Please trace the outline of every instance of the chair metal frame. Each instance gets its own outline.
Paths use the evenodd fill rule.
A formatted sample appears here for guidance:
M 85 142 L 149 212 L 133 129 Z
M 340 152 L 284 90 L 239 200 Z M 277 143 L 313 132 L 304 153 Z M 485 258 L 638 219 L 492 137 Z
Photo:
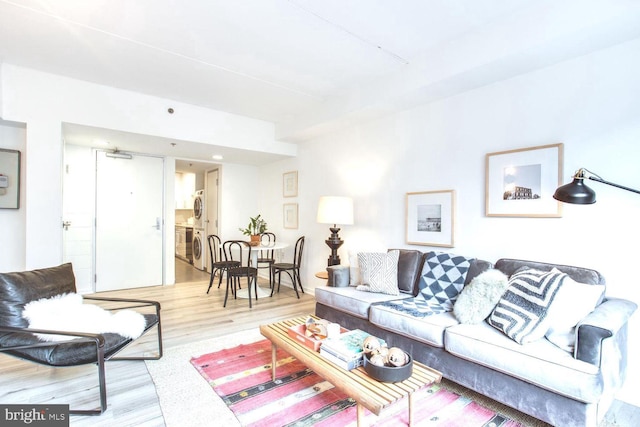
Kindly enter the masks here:
M 278 274 L 278 293 L 280 289 L 281 279 L 281 273 L 284 272 L 290 277 L 293 287 L 298 299 L 300 298 L 297 288 L 299 285 L 301 293 L 305 293 L 301 282 L 300 273 L 300 269 L 305 240 L 305 236 L 301 236 L 296 242 L 294 252 L 293 263 L 274 263 L 272 266 L 272 273 L 275 281 L 275 275 Z M 275 289 L 275 282 L 271 294 L 272 297 Z

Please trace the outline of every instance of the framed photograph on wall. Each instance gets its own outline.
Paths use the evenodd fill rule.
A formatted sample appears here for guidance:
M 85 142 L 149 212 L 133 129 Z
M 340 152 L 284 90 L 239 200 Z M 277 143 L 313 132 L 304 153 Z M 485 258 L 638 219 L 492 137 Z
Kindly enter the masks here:
M 298 194 L 298 175 L 297 171 L 291 171 L 283 174 L 283 197 L 296 197 Z
M 288 203 L 283 205 L 283 213 L 284 223 L 283 225 L 285 229 L 298 229 L 298 203 Z
M 486 216 L 505 217 L 561 217 L 561 203 L 552 197 L 557 187 L 562 185 L 563 143 L 554 144 L 486 154 L 485 210 Z
M 455 199 L 455 190 L 443 190 L 441 191 L 413 192 L 406 194 L 406 239 L 408 244 L 445 247 L 454 247 Z
M 19 209 L 20 197 L 20 164 L 21 152 L 16 150 L 0 149 L 0 209 Z

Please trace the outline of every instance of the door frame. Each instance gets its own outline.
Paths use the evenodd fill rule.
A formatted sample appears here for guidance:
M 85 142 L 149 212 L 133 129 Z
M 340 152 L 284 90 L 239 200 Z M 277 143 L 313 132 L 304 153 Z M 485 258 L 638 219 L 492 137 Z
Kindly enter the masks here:
M 211 169 L 206 170 L 204 179 L 205 185 L 205 193 L 207 206 L 205 211 L 209 216 L 211 210 L 208 205 L 212 199 L 211 196 L 214 191 L 216 195 L 216 207 L 215 214 L 217 222 L 215 225 L 215 234 L 219 234 L 220 226 L 220 191 L 221 169 L 220 165 L 216 165 Z M 209 173 L 217 172 L 217 184 L 214 189 L 209 188 Z M 206 217 L 205 219 L 204 226 L 205 234 L 205 240 L 206 242 L 206 237 L 214 231 Z M 207 256 L 206 263 L 206 271 L 211 273 L 211 261 L 209 256 Z M 206 248 L 208 255 L 208 245 Z

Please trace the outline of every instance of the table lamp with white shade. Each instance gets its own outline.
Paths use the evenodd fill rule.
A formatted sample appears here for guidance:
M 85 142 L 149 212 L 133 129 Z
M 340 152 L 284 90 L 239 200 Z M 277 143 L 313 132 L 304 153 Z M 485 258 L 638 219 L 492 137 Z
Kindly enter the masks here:
M 338 248 L 344 243 L 338 234 L 339 230 L 338 225 L 349 225 L 353 224 L 353 200 L 349 197 L 327 196 L 321 196 L 319 202 L 317 216 L 317 222 L 324 224 L 332 224 L 334 227 L 330 227 L 331 235 L 325 242 L 331 249 L 331 255 L 328 260 L 328 266 L 336 265 L 340 265 L 340 259 L 337 253 Z

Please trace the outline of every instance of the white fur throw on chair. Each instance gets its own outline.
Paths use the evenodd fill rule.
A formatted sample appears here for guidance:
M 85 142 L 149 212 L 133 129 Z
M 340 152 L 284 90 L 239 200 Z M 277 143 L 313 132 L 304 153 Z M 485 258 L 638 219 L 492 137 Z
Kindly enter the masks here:
M 23 316 L 29 323 L 29 328 L 72 332 L 100 334 L 105 333 L 115 333 L 133 339 L 139 337 L 144 331 L 146 323 L 143 315 L 133 310 L 120 310 L 111 312 L 93 304 L 84 304 L 82 296 L 75 293 L 68 293 L 49 298 L 45 298 L 28 303 L 23 309 Z M 42 341 L 60 341 L 67 340 L 73 337 L 61 335 L 36 334 Z

